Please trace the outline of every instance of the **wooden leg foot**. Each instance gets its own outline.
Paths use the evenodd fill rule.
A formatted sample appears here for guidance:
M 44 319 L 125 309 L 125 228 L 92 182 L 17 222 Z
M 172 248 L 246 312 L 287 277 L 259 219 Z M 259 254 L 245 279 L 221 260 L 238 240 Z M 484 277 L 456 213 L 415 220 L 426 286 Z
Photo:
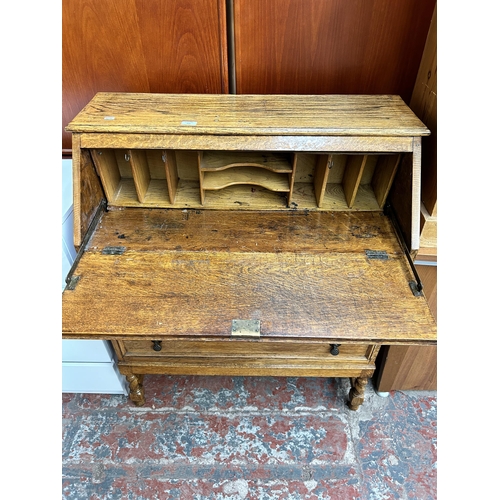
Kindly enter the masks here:
M 129 396 L 136 406 L 143 406 L 145 403 L 145 399 L 144 392 L 142 384 L 143 380 L 143 375 L 128 374 L 126 378 L 129 384 L 130 391 Z
M 352 387 L 349 393 L 348 402 L 348 407 L 352 410 L 356 411 L 363 402 L 364 400 L 365 388 L 368 381 L 368 377 L 359 377 L 351 380 L 351 385 Z

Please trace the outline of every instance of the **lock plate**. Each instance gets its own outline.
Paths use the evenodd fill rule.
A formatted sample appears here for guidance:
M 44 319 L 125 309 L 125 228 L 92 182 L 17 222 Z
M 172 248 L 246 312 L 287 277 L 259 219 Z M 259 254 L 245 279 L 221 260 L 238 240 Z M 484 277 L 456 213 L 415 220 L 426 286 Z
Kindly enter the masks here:
M 260 338 L 260 320 L 232 320 L 231 337 L 253 337 Z

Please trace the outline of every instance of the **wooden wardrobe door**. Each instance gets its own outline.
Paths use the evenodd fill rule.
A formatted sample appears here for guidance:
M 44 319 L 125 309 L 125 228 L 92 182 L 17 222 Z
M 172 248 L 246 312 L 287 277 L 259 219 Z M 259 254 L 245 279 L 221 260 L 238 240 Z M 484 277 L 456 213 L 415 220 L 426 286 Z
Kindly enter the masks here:
M 263 94 L 270 93 L 327 94 L 333 93 L 366 94 L 398 94 L 409 103 L 418 70 L 436 0 L 427 0 L 396 2 L 392 0 L 316 0 L 312 2 L 295 0 L 234 0 L 236 93 L 240 94 L 253 93 Z
M 63 130 L 67 124 L 98 91 L 178 93 L 228 93 L 227 46 L 225 0 L 62 0 L 62 28 L 63 111 L 62 116 L 63 153 L 71 153 L 71 135 Z

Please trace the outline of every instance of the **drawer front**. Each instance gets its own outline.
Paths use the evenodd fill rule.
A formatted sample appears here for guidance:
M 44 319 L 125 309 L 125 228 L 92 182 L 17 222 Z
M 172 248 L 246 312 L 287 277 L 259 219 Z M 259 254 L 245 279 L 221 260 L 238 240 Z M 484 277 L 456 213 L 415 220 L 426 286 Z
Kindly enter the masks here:
M 290 359 L 305 360 L 309 359 L 329 361 L 337 360 L 359 362 L 373 361 L 378 347 L 373 345 L 359 344 L 347 344 L 337 346 L 338 353 L 332 354 L 333 343 L 321 342 L 308 342 L 237 340 L 232 339 L 227 341 L 213 340 L 164 340 L 160 342 L 151 340 L 131 341 L 122 341 L 118 343 L 124 360 L 132 358 L 171 358 L 180 357 L 185 358 L 208 357 L 214 359 L 218 358 L 267 359 Z

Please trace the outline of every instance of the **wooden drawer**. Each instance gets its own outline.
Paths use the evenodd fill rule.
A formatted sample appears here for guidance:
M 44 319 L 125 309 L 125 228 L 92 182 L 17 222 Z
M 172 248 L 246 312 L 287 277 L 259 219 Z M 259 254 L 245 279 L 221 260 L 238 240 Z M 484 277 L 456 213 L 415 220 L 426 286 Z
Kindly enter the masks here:
M 137 341 L 123 341 L 118 343 L 124 359 L 147 357 L 163 358 L 168 357 L 195 357 L 228 358 L 235 357 L 244 359 L 255 358 L 320 359 L 327 361 L 341 360 L 358 361 L 367 361 L 373 359 L 374 346 L 347 344 L 338 346 L 338 355 L 331 355 L 332 343 L 322 342 L 306 342 L 246 340 L 231 340 L 165 340 L 157 344 L 162 350 L 154 350 L 154 341 L 145 340 Z
M 157 351 L 153 350 L 153 341 L 143 340 L 113 341 L 119 360 L 119 365 L 121 373 L 164 373 L 176 375 L 215 375 L 248 376 L 350 376 L 371 375 L 375 367 L 374 361 L 379 349 L 379 345 L 348 344 L 340 345 L 338 355 L 331 355 L 331 344 L 326 342 L 301 342 L 270 340 L 237 340 L 233 339 L 221 340 L 165 340 L 161 341 L 161 350 Z

